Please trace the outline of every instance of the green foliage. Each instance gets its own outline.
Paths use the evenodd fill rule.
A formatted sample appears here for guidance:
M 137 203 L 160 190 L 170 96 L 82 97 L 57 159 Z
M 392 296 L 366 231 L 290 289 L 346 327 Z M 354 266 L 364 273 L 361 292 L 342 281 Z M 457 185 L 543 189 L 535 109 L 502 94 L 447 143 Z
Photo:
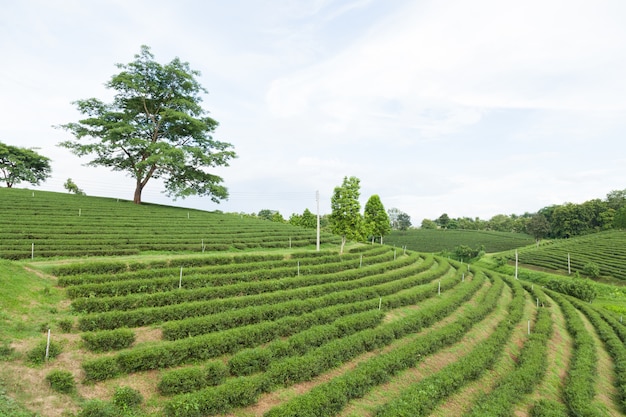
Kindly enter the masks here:
M 596 278 L 600 276 L 600 269 L 599 265 L 594 262 L 589 262 L 584 265 L 583 269 L 583 273 L 587 276 L 591 278 Z
M 76 387 L 76 384 L 73 376 L 71 372 L 64 370 L 54 370 L 47 374 L 46 379 L 50 385 L 51 388 L 56 391 L 62 393 L 70 393 L 74 391 Z
M 173 370 L 163 373 L 157 387 L 160 393 L 164 395 L 170 395 L 179 394 L 196 391 L 209 386 L 216 386 L 222 383 L 228 374 L 228 368 L 222 361 L 211 361 L 203 367 L 196 367 L 184 368 Z
M 61 319 L 63 320 L 59 320 L 58 324 L 60 329 L 64 332 L 69 334 L 72 330 L 74 323 L 75 322 L 71 319 Z
M 554 291 L 575 297 L 584 301 L 591 302 L 597 297 L 597 292 L 591 281 L 587 279 L 575 278 L 561 278 L 549 280 L 546 284 L 546 287 Z
M 364 226 L 367 236 L 380 237 L 380 243 L 383 243 L 383 236 L 387 235 L 391 230 L 390 219 L 378 195 L 372 195 L 367 202 L 364 209 Z
M 115 406 L 120 409 L 125 410 L 135 408 L 139 406 L 143 401 L 143 397 L 140 392 L 130 387 L 126 386 L 117 386 L 115 390 L 112 401 Z
M 68 178 L 64 184 L 64 187 L 68 192 L 83 196 L 85 195 L 85 192 L 77 186 L 77 184 L 70 178 Z
M 0 141 L 0 181 L 4 181 L 8 189 L 21 182 L 27 182 L 37 186 L 51 176 L 50 159 L 39 154 L 32 149 L 17 147 L 5 144 Z
M 27 353 L 27 357 L 28 361 L 34 364 L 41 364 L 45 362 L 46 358 L 46 354 L 47 340 L 43 340 Z M 62 351 L 61 345 L 55 341 L 51 339 L 48 351 L 48 359 L 50 360 L 56 358 Z
M 533 243 L 533 239 L 529 236 L 521 233 L 486 231 L 478 230 L 456 230 L 412 229 L 405 231 L 392 231 L 386 239 L 386 243 L 397 247 L 401 247 L 405 246 L 409 249 L 421 252 L 438 253 L 444 251 L 453 251 L 455 247 L 463 245 L 473 248 L 479 248 L 483 245 L 485 251 L 489 253 L 499 252 L 509 250 L 528 245 Z
M 77 415 L 77 417 L 119 417 L 118 411 L 111 403 L 100 400 L 88 400 L 83 406 L 81 410 Z
M 97 332 L 85 333 L 81 335 L 84 345 L 90 350 L 96 352 L 101 352 L 124 349 L 132 345 L 135 340 L 135 334 L 131 329 L 125 328 L 120 328 L 113 330 L 108 330 Z
M 331 200 L 331 214 L 330 219 L 332 232 L 343 237 L 340 252 L 342 254 L 346 240 L 360 240 L 362 237 L 362 217 L 360 213 L 360 205 L 359 201 L 360 191 L 360 180 L 355 177 L 344 177 L 342 185 L 335 188 Z
M 59 126 L 74 135 L 75 139 L 59 143 L 78 156 L 95 155 L 88 165 L 108 167 L 117 171 L 125 171 L 135 179 L 136 185 L 134 203 L 141 204 L 141 192 L 151 178 L 162 178 L 168 195 L 176 197 L 185 197 L 196 194 L 210 197 L 214 203 L 227 197 L 228 193 L 219 176 L 207 172 L 203 169 L 228 165 L 229 160 L 237 156 L 229 144 L 215 140 L 212 135 L 218 124 L 200 105 L 205 90 L 197 81 L 200 72 L 191 69 L 188 63 L 176 58 L 166 65 L 157 64 L 148 46 L 142 46 L 134 61 L 127 64 L 117 64 L 122 71 L 115 75 L 105 85 L 116 92 L 112 103 L 107 104 L 95 98 L 75 102 L 79 112 L 88 117 L 76 123 L 70 123 Z
M 474 249 L 466 245 L 460 245 L 455 247 L 454 251 L 455 259 L 468 262 L 478 257 L 482 254 L 484 254 L 484 246 Z
M 566 406 L 563 404 L 555 401 L 543 399 L 536 402 L 532 407 L 529 413 L 530 417 L 565 417 L 568 415 Z

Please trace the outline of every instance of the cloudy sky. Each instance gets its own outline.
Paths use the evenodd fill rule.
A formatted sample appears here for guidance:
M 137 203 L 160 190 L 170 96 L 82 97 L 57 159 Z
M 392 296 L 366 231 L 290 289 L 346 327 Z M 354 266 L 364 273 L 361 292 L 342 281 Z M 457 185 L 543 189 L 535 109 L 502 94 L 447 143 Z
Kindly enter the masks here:
M 414 225 L 442 214 L 488 219 L 497 214 L 533 212 L 545 206 L 605 197 L 610 190 L 626 189 L 626 3 L 622 0 L 472 0 L 341 0 L 134 0 L 0 1 L 0 142 L 34 148 L 52 159 L 53 176 L 40 189 L 60 191 L 69 177 L 90 195 L 132 199 L 133 179 L 104 169 L 83 167 L 85 161 L 56 145 L 72 136 L 51 126 L 80 120 L 73 101 L 94 96 L 108 102 L 114 93 L 103 86 L 118 70 L 114 64 L 131 62 L 144 44 L 150 46 L 156 60 L 164 64 L 177 56 L 202 74 L 198 81 L 209 91 L 202 104 L 220 124 L 214 138 L 233 144 L 238 156 L 229 167 L 218 170 L 230 192 L 229 200 L 218 205 L 206 198 L 166 199 L 158 182 L 150 182 L 144 192 L 144 201 L 204 209 L 252 213 L 264 209 L 279 210 L 286 218 L 307 208 L 315 212 L 315 192 L 320 191 L 320 212 L 329 214 L 331 193 L 346 175 L 360 178 L 362 205 L 373 194 L 378 194 L 386 208 L 395 207 L 409 214 Z

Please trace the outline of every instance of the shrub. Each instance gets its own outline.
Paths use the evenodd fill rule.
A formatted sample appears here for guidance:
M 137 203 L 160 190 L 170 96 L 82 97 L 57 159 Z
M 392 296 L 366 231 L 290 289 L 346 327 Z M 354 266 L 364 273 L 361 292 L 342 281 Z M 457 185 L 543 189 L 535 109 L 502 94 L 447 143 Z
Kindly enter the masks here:
M 53 390 L 62 393 L 69 393 L 75 390 L 76 387 L 74 378 L 71 372 L 63 370 L 52 370 L 46 377 L 46 379 L 50 385 Z
M 4 343 L 0 344 L 0 360 L 6 359 L 7 360 L 11 357 L 14 352 L 14 348 L 13 348 L 7 343 Z
M 114 350 L 118 350 L 129 347 L 135 340 L 135 334 L 131 329 L 125 328 L 121 328 L 113 330 L 108 330 L 97 332 L 85 333 L 81 336 L 86 347 L 90 350 L 97 352 L 101 352 Z
M 46 359 L 46 352 L 47 342 L 48 341 L 44 340 L 27 353 L 27 358 L 31 363 L 36 364 L 42 364 Z M 52 359 L 59 355 L 62 351 L 61 346 L 57 343 L 51 340 L 48 352 L 48 359 Z
M 61 319 L 58 324 L 60 329 L 64 332 L 67 333 L 71 332 L 71 331 L 73 327 L 73 320 L 69 319 Z
M 93 400 L 86 402 L 82 409 L 77 415 L 77 417 L 118 417 L 118 413 L 112 405 L 106 402 L 99 400 Z
M 125 409 L 134 408 L 138 406 L 143 402 L 143 398 L 140 392 L 130 387 L 125 386 L 123 387 L 117 387 L 113 396 L 113 403 L 115 406 L 124 410 Z
M 590 263 L 585 264 L 583 268 L 583 273 L 587 276 L 592 278 L 596 278 L 600 276 L 600 268 L 597 264 L 593 262 L 588 262 Z

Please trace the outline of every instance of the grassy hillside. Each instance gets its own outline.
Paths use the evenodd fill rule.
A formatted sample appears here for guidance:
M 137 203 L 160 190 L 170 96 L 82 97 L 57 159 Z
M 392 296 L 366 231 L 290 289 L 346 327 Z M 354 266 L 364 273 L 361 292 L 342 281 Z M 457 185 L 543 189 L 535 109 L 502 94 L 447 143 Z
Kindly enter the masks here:
M 130 255 L 93 256 L 0 260 L 0 416 L 25 416 L 24 407 L 43 416 L 264 416 L 531 415 L 623 415 L 626 410 L 626 374 L 619 368 L 626 358 L 626 332 L 618 317 L 606 310 L 485 269 L 410 250 L 404 252 L 387 245 L 351 244 L 342 257 L 331 237 L 319 253 L 310 245 L 290 248 L 282 242 L 298 230 L 257 220 L 239 224 L 256 232 L 239 234 L 228 218 L 223 227 L 211 222 L 223 215 L 190 211 L 152 206 L 150 220 L 133 229 L 136 236 L 152 235 L 151 243 L 169 245 L 175 240 L 198 239 L 184 224 L 202 215 L 214 235 L 235 236 L 246 249 L 204 250 L 174 246 L 172 251 L 139 248 Z M 75 196 L 50 195 L 58 201 L 36 215 L 46 228 L 59 221 L 57 203 L 67 207 Z M 112 200 L 101 203 L 109 206 L 109 219 L 126 216 L 135 209 Z M 98 229 L 101 217 L 81 215 L 80 230 Z M 89 246 L 98 233 L 77 234 L 75 250 Z M 178 224 L 167 235 L 155 233 L 152 223 L 165 224 L 169 221 Z M 48 360 L 44 359 L 48 328 L 52 337 Z M 259 236 L 271 246 L 255 245 Z M 66 234 L 80 227 L 73 223 Z M 12 226 L 21 224 L 17 215 Z
M 0 258 L 19 259 L 62 256 L 128 255 L 156 251 L 180 251 L 189 252 L 241 250 L 264 248 L 278 248 L 301 247 L 316 243 L 316 231 L 273 222 L 262 222 L 257 219 L 231 214 L 213 213 L 196 210 L 146 204 L 138 206 L 129 201 L 122 200 L 16 189 L 0 188 Z M 323 243 L 339 242 L 335 236 L 322 234 Z
M 385 237 L 385 243 L 399 247 L 405 246 L 409 249 L 422 252 L 428 252 L 435 253 L 443 251 L 453 251 L 455 247 L 462 245 L 468 246 L 472 248 L 478 248 L 482 245 L 487 253 L 499 252 L 528 245 L 533 243 L 533 238 L 525 234 L 490 231 L 425 229 L 411 229 L 406 231 L 394 231 L 387 237 Z
M 564 274 L 568 273 L 586 275 L 585 267 L 591 263 L 596 264 L 599 268 L 599 277 L 612 278 L 626 281 L 626 231 L 615 230 L 562 240 L 546 241 L 537 247 L 529 247 L 519 251 L 518 258 L 520 263 L 555 271 Z M 514 254 L 509 254 L 508 258 L 514 261 Z M 568 253 L 570 262 L 568 269 Z

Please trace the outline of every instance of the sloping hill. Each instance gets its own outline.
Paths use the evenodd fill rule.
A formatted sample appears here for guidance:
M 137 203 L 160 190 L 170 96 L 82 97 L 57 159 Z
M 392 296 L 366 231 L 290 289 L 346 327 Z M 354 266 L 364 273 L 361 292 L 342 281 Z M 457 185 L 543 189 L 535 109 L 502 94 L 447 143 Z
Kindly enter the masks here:
M 474 248 L 478 248 L 484 246 L 486 252 L 491 253 L 504 251 L 528 245 L 533 243 L 533 239 L 528 235 L 520 233 L 489 231 L 463 230 L 420 229 L 412 229 L 405 231 L 393 231 L 389 236 L 385 238 L 385 243 L 422 252 L 430 252 L 453 251 L 457 246 L 464 245 Z
M 234 216 L 158 207 L 128 208 L 114 200 L 100 202 L 111 211 L 92 223 L 88 214 L 100 206 L 72 206 L 75 196 L 51 194 L 56 200 L 31 211 L 23 205 L 24 223 L 19 215 L 2 225 L 5 240 L 24 242 L 19 225 L 52 240 L 60 233 L 74 234 L 73 249 L 79 252 L 106 233 L 107 228 L 93 226 L 109 219 L 128 240 L 135 235 L 155 246 L 129 248 L 139 252 L 130 256 L 89 257 L 0 260 L 0 407 L 8 403 L 6 394 L 43 417 L 132 416 L 198 417 L 212 415 L 281 417 L 286 416 L 511 415 L 619 415 L 626 411 L 626 374 L 620 367 L 626 360 L 626 332 L 622 323 L 607 311 L 491 271 L 436 256 L 379 245 L 350 244 L 345 254 L 338 255 L 338 241 L 316 252 L 313 245 L 294 247 L 296 229 Z M 196 217 L 205 219 L 194 224 L 213 236 L 239 240 L 248 250 L 242 251 L 227 243 L 229 250 L 212 251 L 173 245 L 170 240 L 198 241 L 193 227 L 184 227 Z M 166 211 L 173 226 L 165 235 L 151 223 Z M 57 216 L 59 206 L 71 207 L 72 216 Z M 266 247 L 246 241 L 248 237 L 270 243 Z M 29 415 L 0 409 L 8 417 Z M 235 223 L 255 231 L 239 233 Z M 152 221 L 128 213 L 147 213 Z M 56 257 L 67 253 L 49 249 Z M 47 334 L 51 340 L 46 361 Z M 284 242 L 291 236 L 292 248 Z
M 151 251 L 223 251 L 237 249 L 277 248 L 302 247 L 316 243 L 316 231 L 232 214 L 215 213 L 174 207 L 145 204 L 139 206 L 124 200 L 15 189 L 0 188 L 0 258 L 19 259 L 61 256 L 128 255 Z M 325 232 L 321 237 L 324 243 L 337 243 L 338 238 Z
M 551 270 L 564 274 L 568 273 L 586 275 L 585 266 L 592 262 L 599 267 L 599 276 L 606 276 L 626 281 L 626 231 L 614 230 L 574 238 L 544 242 L 537 247 L 527 247 L 517 253 L 520 264 L 530 265 Z M 514 260 L 514 254 L 508 254 L 509 260 Z

